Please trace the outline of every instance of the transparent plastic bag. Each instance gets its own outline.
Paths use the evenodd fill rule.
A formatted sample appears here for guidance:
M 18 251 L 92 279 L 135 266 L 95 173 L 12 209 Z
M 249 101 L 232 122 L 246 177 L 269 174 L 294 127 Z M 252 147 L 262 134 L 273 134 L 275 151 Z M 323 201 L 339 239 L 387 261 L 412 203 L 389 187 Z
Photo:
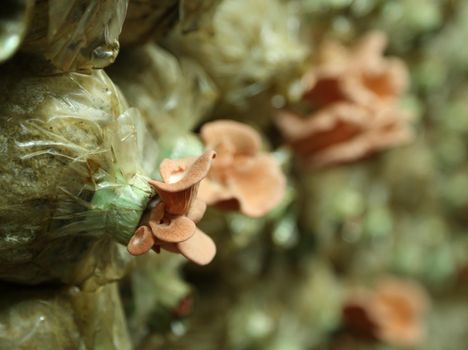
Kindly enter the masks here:
M 130 350 L 131 346 L 116 283 L 105 286 L 93 292 L 84 292 L 75 287 L 69 287 L 61 289 L 43 288 L 37 288 L 3 287 L 0 305 L 0 349 L 26 350 L 45 349 L 71 349 L 90 350 L 95 349 L 118 350 Z
M 154 40 L 159 41 L 171 30 L 177 25 L 185 32 L 191 31 L 210 22 L 212 13 L 216 6 L 222 0 L 130 0 L 127 14 L 123 28 L 121 38 L 122 45 L 142 44 L 143 42 Z
M 155 143 L 145 133 L 144 123 L 135 109 L 129 109 L 121 94 L 103 71 L 95 71 L 90 75 L 71 73 L 47 77 L 30 76 L 14 66 L 6 67 L 0 87 L 0 194 L 0 279 L 32 284 L 50 280 L 84 284 L 90 288 L 118 278 L 123 274 L 130 257 L 123 246 L 117 246 L 114 241 L 127 244 L 153 192 L 144 176 L 154 170 L 158 151 Z
M 109 74 L 120 88 L 131 106 L 137 107 L 141 112 L 147 123 L 161 138 L 168 135 L 183 134 L 191 130 L 212 107 L 217 97 L 217 92 L 213 83 L 201 67 L 192 60 L 184 58 L 179 60 L 167 51 L 153 44 L 148 44 L 144 46 L 122 51 L 116 63 L 110 67 Z M 145 67 L 144 71 L 140 67 Z
M 46 0 L 36 2 L 31 25 L 23 44 L 22 50 L 39 58 L 43 63 L 39 68 L 45 72 L 89 71 L 94 68 L 103 68 L 113 62 L 119 51 L 119 44 L 118 39 L 126 14 L 128 0 Z
M 179 29 L 186 33 L 196 30 L 202 27 L 209 27 L 212 25 L 212 21 L 213 15 L 217 7 L 223 0 L 181 0 L 179 7 L 180 16 Z
M 247 98 L 258 94 L 276 82 L 287 85 L 292 81 L 284 82 L 282 78 L 298 68 L 306 57 L 306 49 L 298 40 L 299 22 L 286 5 L 276 0 L 224 0 L 217 6 L 211 23 L 188 33 L 179 28 L 172 34 L 167 43 L 171 49 L 180 54 L 188 55 L 196 59 L 206 70 L 213 79 L 223 95 L 223 101 L 237 106 L 245 104 Z
M 135 259 L 135 269 L 122 281 L 121 290 L 129 328 L 133 343 L 137 346 L 151 333 L 163 333 L 169 329 L 173 321 L 177 319 L 177 309 L 192 291 L 190 286 L 184 281 L 180 270 L 185 261 L 180 255 L 164 253 L 160 255 L 152 254 L 146 254 Z

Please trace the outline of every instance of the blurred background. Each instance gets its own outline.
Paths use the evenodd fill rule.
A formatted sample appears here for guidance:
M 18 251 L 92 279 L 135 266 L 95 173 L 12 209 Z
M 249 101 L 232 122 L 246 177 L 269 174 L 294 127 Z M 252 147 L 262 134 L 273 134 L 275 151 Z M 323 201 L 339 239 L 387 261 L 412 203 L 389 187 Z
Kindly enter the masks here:
M 9 1 L 0 17 L 0 48 L 2 92 L 0 115 L 19 114 L 27 119 L 60 112 L 86 121 L 91 119 L 88 107 L 102 102 L 97 73 L 110 75 L 99 83 L 115 92 L 120 110 L 113 115 L 137 111 L 130 124 L 108 128 L 93 114 L 100 135 L 130 131 L 139 139 L 136 148 L 111 146 L 117 155 L 99 163 L 102 168 L 131 163 L 135 153 L 146 176 L 158 179 L 160 161 L 198 155 L 206 148 L 216 149 L 218 156 L 197 194 L 209 206 L 198 226 L 216 242 L 217 255 L 208 266 L 196 266 L 177 254 L 151 252 L 131 259 L 112 252 L 99 257 L 110 245 L 93 246 L 73 269 L 61 264 L 53 278 L 34 281 L 9 260 L 4 265 L 0 319 L 0 349 L 44 349 L 51 343 L 58 349 L 100 349 L 359 350 L 376 349 L 463 350 L 468 340 L 468 41 L 468 2 L 460 0 L 133 0 Z M 70 96 L 69 108 L 56 102 L 45 112 L 15 109 L 9 105 L 16 93 L 27 96 L 15 103 L 27 105 L 40 84 L 47 85 L 47 96 Z M 74 242 L 44 251 L 34 266 L 59 266 L 47 256 L 78 249 Z M 78 79 L 81 96 L 77 98 L 63 86 Z M 89 188 L 70 193 L 93 204 Z M 17 79 L 26 81 L 22 88 L 9 92 Z M 59 237 L 82 237 L 70 228 Z M 1 136 L 21 139 L 19 130 Z M 60 216 L 68 224 L 80 216 Z M 0 221 L 8 219 L 5 203 Z M 32 288 L 10 283 L 14 283 L 39 284 Z M 102 235 L 93 225 L 93 239 Z M 10 249 L 6 238 L 0 249 Z M 0 184 L 4 194 L 12 190 Z M 18 157 L 10 148 L 8 157 Z M 65 126 L 58 134 L 70 132 Z

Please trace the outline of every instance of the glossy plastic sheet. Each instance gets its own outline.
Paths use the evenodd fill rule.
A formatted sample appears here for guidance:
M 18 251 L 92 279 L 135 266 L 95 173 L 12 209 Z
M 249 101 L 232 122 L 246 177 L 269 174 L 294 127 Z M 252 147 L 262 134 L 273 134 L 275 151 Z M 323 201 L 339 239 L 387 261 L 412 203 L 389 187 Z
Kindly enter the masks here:
M 171 30 L 177 25 L 185 32 L 191 31 L 210 22 L 213 10 L 221 0 L 130 0 L 128 10 L 121 37 L 122 45 L 141 44 L 150 40 L 160 41 Z
M 299 67 L 305 56 L 306 50 L 298 41 L 297 33 L 299 22 L 289 11 L 287 6 L 276 0 L 224 0 L 216 9 L 211 23 L 188 33 L 179 28 L 169 40 L 168 45 L 176 52 L 194 57 L 206 70 L 213 79 L 222 92 L 225 102 L 236 105 L 244 104 L 246 98 L 256 95 L 274 83 L 277 78 Z
M 0 287 L 2 297 L 0 303 L 0 349 L 26 350 L 47 349 L 68 349 L 91 350 L 95 349 L 112 350 L 129 350 L 131 347 L 123 312 L 116 284 L 109 284 L 93 292 L 84 292 L 75 287 L 69 287 L 61 289 L 39 288 L 22 288 Z
M 141 47 L 124 50 L 117 61 L 109 70 L 109 74 L 123 92 L 130 105 L 139 108 L 147 123 L 158 136 L 163 137 L 168 135 L 183 134 L 192 129 L 207 113 L 214 104 L 217 94 L 214 84 L 202 68 L 192 60 L 184 58 L 178 59 L 167 51 L 153 44 L 148 44 Z
M 176 311 L 185 298 L 189 295 L 191 289 L 184 280 L 180 271 L 181 267 L 186 261 L 178 255 L 163 252 L 159 255 L 153 254 L 146 254 L 135 259 L 135 267 L 123 282 L 122 290 L 124 306 L 127 315 L 129 328 L 132 340 L 136 347 L 143 342 L 146 336 L 153 333 L 165 333 L 177 316 Z
M 115 241 L 127 243 L 152 193 L 144 175 L 153 169 L 157 148 L 145 137 L 144 124 L 135 109 L 129 109 L 123 97 L 103 71 L 96 71 L 90 75 L 71 73 L 48 77 L 33 77 L 12 66 L 5 68 L 0 86 L 0 189 L 3 194 L 0 201 L 0 278 L 25 283 L 35 283 L 56 279 L 69 283 L 86 283 L 90 288 L 121 276 L 129 257 L 123 246 L 116 246 Z M 150 155 L 144 159 L 140 155 L 145 154 L 145 147 L 152 149 Z
M 42 62 L 39 70 L 46 72 L 88 71 L 93 68 L 103 68 L 113 62 L 119 51 L 119 44 L 118 39 L 126 14 L 128 0 L 37 0 L 35 6 L 33 18 L 29 31 L 22 47 L 23 51 L 30 53 L 39 58 Z

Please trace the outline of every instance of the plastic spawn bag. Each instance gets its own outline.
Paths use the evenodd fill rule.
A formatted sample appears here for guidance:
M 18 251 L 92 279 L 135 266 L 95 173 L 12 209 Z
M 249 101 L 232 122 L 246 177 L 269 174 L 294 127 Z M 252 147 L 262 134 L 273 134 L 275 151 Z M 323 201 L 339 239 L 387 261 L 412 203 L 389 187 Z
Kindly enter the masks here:
M 167 51 L 153 44 L 147 45 L 122 51 L 116 63 L 109 68 L 109 74 L 123 92 L 130 105 L 139 108 L 147 123 L 158 135 L 158 139 L 170 135 L 183 134 L 191 130 L 212 107 L 217 97 L 217 92 L 213 83 L 202 68 L 194 61 L 186 58 L 178 59 Z
M 184 281 L 180 270 L 184 260 L 181 256 L 173 254 L 146 254 L 135 259 L 135 269 L 120 283 L 122 298 L 128 322 L 129 333 L 136 348 L 150 334 L 164 334 L 169 330 L 173 321 L 182 318 L 191 312 L 191 307 L 187 303 L 192 295 L 191 287 Z
M 130 0 L 127 14 L 122 31 L 121 40 L 122 45 L 139 44 L 152 40 L 160 40 L 177 24 L 181 27 L 184 32 L 191 31 L 209 22 L 214 9 L 222 0 Z
M 56 71 L 62 72 L 75 71 L 88 71 L 93 68 L 102 68 L 112 63 L 117 55 L 119 48 L 118 37 L 121 31 L 127 10 L 128 0 L 42 0 L 36 2 L 30 28 L 22 46 L 22 50 L 39 58 L 42 63 L 40 70 L 45 72 Z
M 111 81 L 103 71 L 95 71 L 90 75 L 70 73 L 47 77 L 32 76 L 13 66 L 4 67 L 0 89 L 0 226 L 0 279 L 32 284 L 50 280 L 58 280 L 69 283 L 85 284 L 89 288 L 121 277 L 130 258 L 124 246 L 116 245 L 114 241 L 127 244 L 153 192 L 144 175 L 156 168 L 155 161 L 158 152 L 156 146 L 145 133 L 145 125 L 135 109 L 128 109 L 126 102 Z M 143 161 L 141 154 L 149 155 Z M 144 151 L 147 146 L 152 152 Z
M 305 58 L 307 49 L 298 42 L 298 32 L 299 22 L 286 5 L 276 0 L 224 0 L 217 6 L 211 23 L 188 33 L 179 28 L 173 32 L 167 43 L 173 51 L 194 57 L 206 70 L 213 79 L 223 95 L 223 102 L 239 106 L 245 105 L 247 98 L 256 95 L 274 83 L 286 77 L 294 76 L 291 72 L 297 70 Z
M 110 283 L 93 292 L 80 291 L 78 287 L 56 288 L 39 288 L 3 287 L 1 291 L 2 295 L 0 302 L 0 349 L 30 350 L 41 349 L 71 349 L 90 350 L 95 349 L 118 350 L 131 350 L 131 345 L 116 283 Z

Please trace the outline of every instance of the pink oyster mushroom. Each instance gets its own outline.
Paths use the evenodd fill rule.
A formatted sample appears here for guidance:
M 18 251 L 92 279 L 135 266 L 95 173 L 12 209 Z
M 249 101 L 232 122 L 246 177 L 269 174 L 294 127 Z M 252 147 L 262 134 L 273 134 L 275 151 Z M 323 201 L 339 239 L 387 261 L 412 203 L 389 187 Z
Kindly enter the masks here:
M 141 255 L 152 249 L 159 252 L 161 248 L 168 251 L 181 254 L 191 261 L 201 265 L 209 264 L 216 254 L 216 247 L 212 239 L 196 227 L 196 223 L 202 218 L 206 209 L 206 204 L 201 200 L 197 198 L 198 189 L 201 181 L 207 176 L 215 155 L 215 151 L 208 151 L 197 158 L 189 158 L 178 160 L 165 159 L 160 166 L 160 172 L 164 182 L 149 180 L 150 185 L 154 187 L 159 197 L 159 202 L 143 218 L 140 225 L 135 232 L 128 244 L 128 251 L 133 255 Z
M 241 123 L 229 120 L 220 120 L 203 125 L 201 131 L 201 136 L 207 148 L 216 150 L 217 158 L 209 172 L 207 178 L 200 186 L 200 197 L 209 205 L 215 205 L 220 208 L 238 210 L 247 216 L 258 217 L 264 215 L 278 205 L 284 196 L 286 184 L 286 180 L 278 163 L 272 155 L 261 151 L 261 139 L 258 133 L 251 127 Z

